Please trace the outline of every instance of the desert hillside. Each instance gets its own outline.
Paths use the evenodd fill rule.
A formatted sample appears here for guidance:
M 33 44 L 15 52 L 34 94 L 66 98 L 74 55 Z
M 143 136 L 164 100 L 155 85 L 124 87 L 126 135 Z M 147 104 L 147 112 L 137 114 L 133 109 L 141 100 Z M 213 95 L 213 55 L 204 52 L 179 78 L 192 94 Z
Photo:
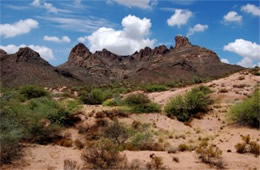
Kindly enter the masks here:
M 165 88 L 148 88 L 144 90 L 133 90 L 121 92 L 101 104 L 95 103 L 89 94 L 95 95 L 75 89 L 65 87 L 61 88 L 45 88 L 53 100 L 62 103 L 80 101 L 87 104 L 80 103 L 68 120 L 65 116 L 62 120 L 56 119 L 64 124 L 55 135 L 49 136 L 52 131 L 47 132 L 46 136 L 41 136 L 38 141 L 36 135 L 31 139 L 21 140 L 19 152 L 13 153 L 17 156 L 8 164 L 1 165 L 1 169 L 52 170 L 69 170 L 98 168 L 105 169 L 109 168 L 120 169 L 241 169 L 259 169 L 259 145 L 260 135 L 258 127 L 260 123 L 255 124 L 254 120 L 259 118 L 259 114 L 254 119 L 248 115 L 248 120 L 230 119 L 231 111 L 235 106 L 260 92 L 254 92 L 259 86 L 260 78 L 257 72 L 250 70 L 244 70 L 219 79 L 208 82 L 183 86 L 173 86 Z M 185 106 L 176 104 L 175 112 L 171 112 L 170 101 L 180 95 L 185 97 L 191 91 L 196 92 L 200 95 L 195 96 L 194 102 L 202 102 L 207 103 L 205 108 L 198 108 L 194 103 L 194 109 L 189 111 L 195 114 L 184 117 L 185 113 L 177 109 Z M 47 119 L 39 119 L 38 126 L 48 129 L 54 123 Z M 25 105 L 36 99 L 25 99 L 24 104 Z M 33 107 L 37 108 L 40 104 L 35 101 Z M 5 97 L 5 92 L 1 92 L 1 97 Z M 171 115 L 179 112 L 181 115 Z M 68 108 L 73 108 L 73 104 Z

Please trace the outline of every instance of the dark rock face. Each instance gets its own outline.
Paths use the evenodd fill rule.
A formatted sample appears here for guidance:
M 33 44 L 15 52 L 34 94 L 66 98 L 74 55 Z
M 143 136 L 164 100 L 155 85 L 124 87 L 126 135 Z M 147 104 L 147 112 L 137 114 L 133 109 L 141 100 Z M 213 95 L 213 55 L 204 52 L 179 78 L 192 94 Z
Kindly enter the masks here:
M 176 45 L 175 43 L 175 48 L 187 47 L 191 47 L 192 46 L 187 37 L 177 36 L 175 38 Z
M 6 55 L 7 54 L 4 50 L 0 49 L 0 57 Z

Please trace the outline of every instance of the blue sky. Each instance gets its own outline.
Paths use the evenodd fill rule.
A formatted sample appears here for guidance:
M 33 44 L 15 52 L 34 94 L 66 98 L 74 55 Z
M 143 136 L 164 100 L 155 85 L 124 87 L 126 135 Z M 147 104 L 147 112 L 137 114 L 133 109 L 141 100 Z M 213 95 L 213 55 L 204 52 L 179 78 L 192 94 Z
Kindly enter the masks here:
M 187 1 L 179 0 L 71 0 L 0 0 L 1 6 L 1 17 L 0 34 L 1 40 L 0 47 L 10 53 L 14 53 L 22 46 L 29 46 L 41 54 L 41 56 L 55 66 L 64 63 L 67 59 L 70 51 L 77 43 L 82 42 L 93 52 L 105 48 L 115 53 L 123 55 L 130 54 L 146 46 L 154 47 L 162 44 L 174 46 L 174 37 L 179 34 L 188 37 L 193 44 L 202 46 L 210 49 L 216 52 L 223 61 L 234 64 L 238 64 L 249 67 L 260 65 L 260 59 L 259 30 L 260 14 L 259 1 L 234 0 L 230 1 L 218 0 L 191 0 Z

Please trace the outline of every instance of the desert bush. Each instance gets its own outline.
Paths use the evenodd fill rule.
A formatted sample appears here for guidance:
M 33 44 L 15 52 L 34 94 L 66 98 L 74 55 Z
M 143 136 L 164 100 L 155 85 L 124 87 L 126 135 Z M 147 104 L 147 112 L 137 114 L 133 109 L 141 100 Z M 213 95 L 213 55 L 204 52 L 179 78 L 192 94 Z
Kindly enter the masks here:
M 5 117 L 1 117 L 0 124 L 0 132 L 1 130 L 0 139 L 0 165 L 8 163 L 10 163 L 12 159 L 16 158 L 18 156 L 18 152 L 20 148 L 19 143 L 19 142 L 23 136 L 23 131 L 20 127 L 18 123 L 12 119 L 7 118 Z
M 209 88 L 204 86 L 200 86 L 200 87 L 193 88 L 190 92 L 186 93 L 184 96 L 180 96 L 180 95 L 173 98 L 166 104 L 165 109 L 164 109 L 168 116 L 176 116 L 178 120 L 183 121 L 189 121 L 191 117 L 194 117 L 194 115 L 200 112 L 204 112 L 207 111 L 208 105 L 212 102 L 208 96 L 206 95 L 211 92 Z
M 238 103 L 232 107 L 229 113 L 228 114 L 228 120 L 234 122 L 236 122 L 240 124 L 251 126 L 257 128 L 259 127 L 260 115 L 259 116 L 260 109 L 260 105 L 259 101 L 260 97 L 260 90 L 256 90 L 252 96 L 240 103 Z
M 80 100 L 85 104 L 95 105 L 96 104 L 102 104 L 106 99 L 107 101 L 107 99 L 112 97 L 112 94 L 110 90 L 97 89 L 93 89 L 93 90 L 90 91 L 92 92 L 84 92 L 86 91 L 81 92 L 80 96 Z
M 150 100 L 146 95 L 142 94 L 131 94 L 124 99 L 124 103 L 129 107 L 130 107 L 129 111 L 135 113 L 147 113 L 160 112 L 161 110 L 160 105 L 157 104 L 150 101 Z
M 193 78 L 193 83 L 196 84 L 202 83 L 203 81 L 200 77 L 196 76 Z
M 246 151 L 246 143 L 239 143 L 235 145 L 236 151 L 239 153 L 245 153 Z
M 163 85 L 155 84 L 151 85 L 147 85 L 145 88 L 145 91 L 148 92 L 157 92 L 164 91 L 168 90 L 168 87 Z
M 106 141 L 107 142 L 101 141 L 103 142 L 100 142 L 95 145 L 84 150 L 81 156 L 83 160 L 86 164 L 86 168 L 90 168 L 97 169 L 101 168 L 102 169 L 115 169 L 125 167 L 127 162 L 125 155 L 120 154 L 116 145 L 112 142 Z
M 109 138 L 115 142 L 120 145 L 121 144 L 125 143 L 131 136 L 131 135 L 128 130 L 127 128 L 122 125 L 117 121 L 114 121 L 116 122 L 112 122 L 114 123 L 108 127 L 105 131 L 105 135 L 108 139 Z
M 67 120 L 67 115 L 71 115 L 66 106 L 60 106 L 60 104 L 53 100 L 49 97 L 41 97 L 33 98 L 40 95 L 28 95 L 30 99 L 26 102 L 21 102 L 20 97 L 20 89 L 18 90 L 13 90 L 7 91 L 2 94 L 0 98 L 1 105 L 0 114 L 0 127 L 1 133 L 0 137 L 1 143 L 1 163 L 5 163 L 10 162 L 17 153 L 19 146 L 19 142 L 24 141 L 29 142 L 33 142 L 41 144 L 45 144 L 50 142 L 53 140 L 58 138 L 58 133 L 61 127 L 66 125 L 67 123 L 62 120 Z M 60 114 L 60 109 L 64 107 L 66 114 Z
M 38 98 L 41 97 L 48 96 L 48 92 L 42 88 L 40 87 L 29 85 L 31 86 L 27 85 L 29 86 L 25 86 L 20 89 L 20 93 L 22 96 L 23 97 L 26 99 Z
M 66 159 L 65 161 L 64 159 L 64 166 L 63 170 L 77 170 L 77 162 L 70 159 Z
M 119 106 L 123 105 L 123 101 L 120 96 L 118 96 L 114 97 L 115 98 L 105 100 L 102 105 L 107 106 Z
M 161 170 L 165 169 L 167 168 L 163 165 L 163 161 L 161 157 L 155 156 L 151 158 L 151 161 L 146 164 L 146 168 L 150 170 L 152 169 Z
M 190 145 L 185 144 L 181 144 L 178 146 L 178 150 L 182 152 L 187 151 L 192 151 L 193 149 L 194 148 Z
M 157 112 L 157 113 L 161 111 L 161 108 L 159 104 L 153 103 L 148 103 L 150 104 L 139 105 L 131 106 L 130 111 L 130 112 L 137 113 L 153 113 Z
M 196 152 L 199 154 L 199 158 L 203 161 L 202 162 L 212 165 L 214 165 L 220 168 L 223 168 L 223 164 L 221 156 L 222 155 L 222 151 L 215 145 L 211 144 L 212 145 L 201 145 L 197 148 Z
M 150 100 L 146 95 L 142 94 L 132 94 L 128 96 L 124 99 L 124 102 L 125 104 L 130 106 L 135 105 L 147 104 L 150 103 Z
M 244 143 L 237 143 L 235 146 L 236 149 L 238 153 L 242 153 L 240 154 L 248 152 L 253 154 L 257 156 L 259 156 L 260 154 L 260 145 L 255 141 L 251 141 L 251 139 L 250 135 L 244 136 L 242 134 L 241 138 L 243 142 Z

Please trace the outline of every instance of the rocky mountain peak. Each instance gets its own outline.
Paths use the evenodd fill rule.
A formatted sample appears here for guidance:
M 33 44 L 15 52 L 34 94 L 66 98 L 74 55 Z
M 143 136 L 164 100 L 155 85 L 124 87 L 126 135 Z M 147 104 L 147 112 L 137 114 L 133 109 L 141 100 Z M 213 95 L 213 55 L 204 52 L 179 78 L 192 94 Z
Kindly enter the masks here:
M 7 53 L 2 49 L 0 49 L 0 57 L 6 55 Z
M 40 60 L 38 61 L 42 60 L 39 54 L 40 53 L 38 53 L 30 48 L 28 47 L 23 47 L 25 48 L 20 48 L 16 54 L 16 62 L 25 62 L 35 60 Z
M 78 66 L 81 66 L 86 58 L 92 54 L 86 46 L 82 43 L 78 43 L 71 51 L 69 55 L 68 63 L 70 63 L 74 64 Z
M 189 41 L 187 37 L 177 36 L 175 38 L 175 48 L 188 47 L 192 46 L 192 45 Z

